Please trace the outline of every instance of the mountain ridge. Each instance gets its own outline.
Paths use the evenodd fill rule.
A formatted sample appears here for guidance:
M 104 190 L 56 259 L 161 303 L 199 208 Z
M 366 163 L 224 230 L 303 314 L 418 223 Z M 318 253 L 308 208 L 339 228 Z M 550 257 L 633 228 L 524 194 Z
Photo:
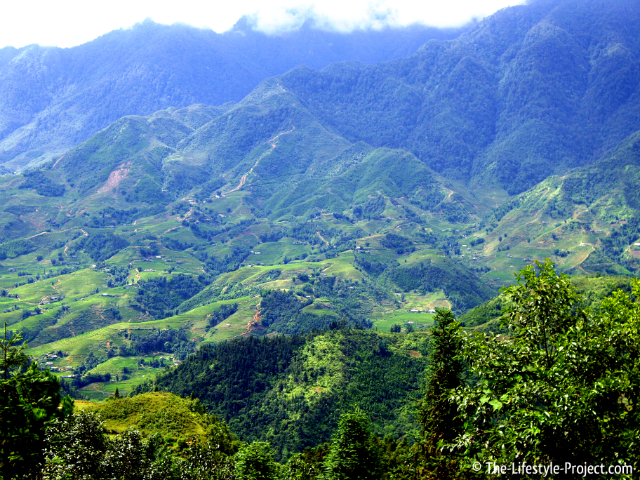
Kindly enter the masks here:
M 480 22 L 476 28 L 449 42 L 428 42 L 412 56 L 377 65 L 334 64 L 318 72 L 301 66 L 281 76 L 281 84 L 298 96 L 326 122 L 351 141 L 362 140 L 374 145 L 408 149 L 440 174 L 469 182 L 504 188 L 511 194 L 520 193 L 552 173 L 560 174 L 567 169 L 595 161 L 606 149 L 614 146 L 637 128 L 640 74 L 639 65 L 640 46 L 634 33 L 640 13 L 635 3 L 624 0 L 614 2 L 558 0 L 507 8 Z M 616 86 L 611 75 L 612 68 L 626 71 Z M 601 50 L 610 55 L 598 55 Z
M 32 45 L 20 49 L 4 48 L 0 56 L 0 163 L 12 162 L 7 168 L 19 169 L 33 161 L 42 161 L 60 154 L 124 115 L 147 115 L 161 109 L 204 103 L 215 105 L 240 100 L 263 79 L 284 72 L 301 63 L 322 67 L 334 61 L 349 59 L 377 62 L 411 53 L 429 38 L 452 38 L 462 30 L 451 29 L 445 30 L 415 26 L 402 29 L 356 32 L 349 35 L 316 30 L 309 23 L 296 30 L 276 37 L 253 31 L 249 23 L 241 21 L 231 31 L 220 34 L 183 25 L 166 26 L 147 21 L 128 29 L 111 32 L 81 46 L 65 49 Z

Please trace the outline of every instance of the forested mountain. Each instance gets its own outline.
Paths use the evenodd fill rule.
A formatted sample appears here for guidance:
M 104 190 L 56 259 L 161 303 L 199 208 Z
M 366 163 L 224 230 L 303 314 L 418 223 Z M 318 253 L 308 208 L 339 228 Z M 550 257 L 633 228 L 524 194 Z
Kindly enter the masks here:
M 374 431 L 381 436 L 391 435 L 397 437 L 417 433 L 417 420 L 413 409 L 418 401 L 423 372 L 426 366 L 427 338 L 423 334 L 398 335 L 347 329 L 336 330 L 304 336 L 240 339 L 214 346 L 206 346 L 174 370 L 158 377 L 154 384 L 157 388 L 184 396 L 194 395 L 212 412 L 229 424 L 231 429 L 246 441 L 270 440 L 278 458 L 286 458 L 293 453 L 328 442 L 341 414 L 358 404 L 372 417 Z M 149 381 L 137 388 L 137 392 L 154 389 Z
M 551 174 L 560 174 L 569 168 L 593 163 L 605 150 L 615 146 L 638 128 L 640 97 L 640 9 L 634 0 L 538 0 L 525 5 L 505 9 L 485 19 L 475 28 L 452 41 L 430 41 L 411 57 L 372 66 L 345 63 L 331 66 L 319 72 L 301 66 L 281 77 L 281 84 L 297 96 L 321 118 L 350 140 L 363 140 L 372 145 L 407 149 L 435 170 L 449 177 L 491 185 L 483 188 L 502 187 L 513 194 L 525 191 Z
M 412 54 L 428 40 L 456 38 L 461 29 L 442 30 L 421 26 L 375 31 L 360 31 L 344 34 L 319 30 L 309 23 L 294 31 L 271 35 L 255 31 L 250 21 L 243 17 L 233 29 L 222 34 L 181 25 L 165 26 L 146 21 L 129 29 L 114 31 L 81 46 L 65 49 L 34 45 L 18 49 L 8 47 L 0 50 L 0 163 L 13 170 L 63 152 L 124 115 L 148 115 L 159 109 L 202 103 L 213 105 L 240 100 L 264 79 L 303 64 L 315 68 L 322 68 L 333 62 L 349 60 L 376 63 Z
M 500 11 L 454 40 L 431 40 L 410 57 L 373 65 L 338 63 L 319 71 L 304 66 L 262 82 L 240 101 L 217 105 L 179 105 L 193 100 L 189 91 L 164 85 L 162 101 L 177 104 L 146 116 L 126 115 L 38 170 L 0 177 L 0 260 L 8 308 L 0 315 L 36 345 L 48 345 L 97 328 L 113 343 L 111 325 L 123 320 L 163 321 L 161 327 L 182 327 L 182 314 L 197 310 L 198 333 L 176 335 L 175 352 L 191 349 L 180 341 L 217 339 L 222 326 L 207 319 L 226 302 L 242 298 L 231 325 L 259 325 L 265 333 L 301 333 L 343 318 L 351 325 L 392 327 L 392 312 L 415 315 L 405 320 L 423 324 L 431 317 L 418 315 L 443 305 L 461 313 L 491 298 L 513 271 L 535 260 L 553 256 L 562 270 L 582 274 L 601 272 L 627 274 L 637 270 L 638 204 L 633 183 L 637 164 L 637 74 L 634 62 L 638 7 L 629 1 L 541 1 Z M 154 68 L 167 65 L 155 57 L 167 49 L 176 53 L 187 40 L 199 44 L 182 59 L 206 71 L 203 46 L 230 38 L 185 27 L 166 27 L 145 23 L 67 51 L 46 50 L 61 57 L 81 53 L 92 60 L 116 52 L 124 69 L 154 58 Z M 252 321 L 270 297 L 269 290 L 290 290 L 289 311 Z M 96 108 L 117 112 L 108 95 L 156 102 L 136 80 L 141 96 L 131 95 L 132 88 L 110 90 Z M 61 291 L 80 302 L 73 312 L 46 307 Z M 84 268 L 95 268 L 87 291 L 72 286 Z M 123 41 L 149 44 L 148 53 L 118 48 Z M 321 41 L 338 34 L 318 33 L 306 27 L 297 33 Z M 5 68 L 28 56 L 29 48 L 12 59 L 5 51 Z M 359 33 L 356 38 L 385 38 L 398 32 Z M 128 352 L 138 350 L 128 337 L 114 342 Z M 80 70 L 108 83 L 107 70 Z M 69 275 L 60 285 L 45 286 L 45 278 Z M 100 288 L 126 288 L 113 296 L 100 294 Z M 193 88 L 203 77 L 190 75 L 183 74 Z M 77 355 L 87 355 L 86 344 L 79 341 Z M 7 82 L 2 87 L 27 86 L 28 82 Z M 248 31 L 254 43 L 263 35 Z M 282 49 L 291 43 L 275 38 Z M 255 273 L 235 273 L 246 267 Z
M 514 461 L 558 462 L 585 457 L 597 462 L 640 462 L 632 445 L 638 435 L 637 392 L 637 346 L 640 285 L 628 278 L 640 273 L 640 63 L 640 4 L 627 0 L 539 0 L 500 11 L 450 40 L 424 29 L 339 36 L 309 28 L 272 39 L 239 25 L 228 35 L 145 23 L 70 50 L 30 48 L 0 51 L 0 74 L 14 77 L 0 84 L 6 104 L 4 124 L 7 167 L 65 151 L 20 174 L 0 174 L 0 321 L 7 324 L 5 385 L 43 383 L 55 393 L 41 398 L 44 416 L 22 421 L 47 430 L 59 450 L 31 450 L 50 470 L 76 468 L 59 460 L 68 429 L 93 429 L 98 444 L 95 471 L 125 471 L 125 460 L 112 457 L 120 445 L 137 445 L 140 472 L 162 471 L 165 478 L 202 478 L 204 471 L 243 472 L 251 454 L 275 468 L 271 457 L 290 461 L 278 472 L 290 479 L 306 468 L 311 478 L 333 478 L 357 428 L 361 455 L 385 459 L 371 478 L 412 478 L 467 478 L 472 461 Z M 147 441 L 130 432 L 111 439 L 92 415 L 70 416 L 68 401 L 59 410 L 56 377 L 66 377 L 63 390 L 103 404 L 115 432 L 136 421 L 146 424 Z M 169 402 L 183 420 L 172 425 L 138 414 L 149 403 L 158 412 Z M 310 56 L 303 37 L 320 50 L 305 67 L 285 63 Z M 51 372 L 20 369 L 28 354 Z M 252 59 L 275 53 L 283 63 L 255 66 Z M 344 62 L 316 68 L 354 53 L 374 64 Z M 416 38 L 424 34 L 436 36 L 411 54 Z M 395 34 L 405 40 L 381 48 Z M 137 392 L 149 393 L 136 399 L 117 398 Z M 160 394 L 165 389 L 190 400 Z M 255 47 L 253 58 L 240 52 Z M 340 45 L 338 53 L 321 45 Z

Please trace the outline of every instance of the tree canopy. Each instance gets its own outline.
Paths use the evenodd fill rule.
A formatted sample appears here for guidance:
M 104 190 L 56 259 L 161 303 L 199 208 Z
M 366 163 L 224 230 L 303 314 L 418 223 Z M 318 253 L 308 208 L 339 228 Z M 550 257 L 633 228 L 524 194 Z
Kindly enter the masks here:
M 452 391 L 451 399 L 457 406 L 466 430 L 448 445 L 464 455 L 468 461 L 493 462 L 500 464 L 525 461 L 530 464 L 561 464 L 565 462 L 612 465 L 631 465 L 638 469 L 640 458 L 638 444 L 640 426 L 637 406 L 640 383 L 640 335 L 640 282 L 635 283 L 632 297 L 620 291 L 605 299 L 598 309 L 578 309 L 578 295 L 566 276 L 557 274 L 552 263 L 548 261 L 524 268 L 517 276 L 517 284 L 503 290 L 506 311 L 502 321 L 508 335 L 464 335 L 461 359 L 468 363 L 471 382 Z

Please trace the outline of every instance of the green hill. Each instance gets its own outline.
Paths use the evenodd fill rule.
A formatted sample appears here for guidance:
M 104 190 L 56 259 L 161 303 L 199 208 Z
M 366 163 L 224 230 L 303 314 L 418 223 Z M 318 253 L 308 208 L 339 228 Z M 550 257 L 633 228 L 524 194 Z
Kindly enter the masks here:
M 485 252 L 498 258 L 510 255 L 514 258 L 523 257 L 537 258 L 552 257 L 565 272 L 579 275 L 599 272 L 613 274 L 626 274 L 637 271 L 640 265 L 636 244 L 640 238 L 637 219 L 639 206 L 637 189 L 638 169 L 640 158 L 640 136 L 635 132 L 618 147 L 604 155 L 602 159 L 592 165 L 572 171 L 561 177 L 551 177 L 518 197 L 494 213 L 491 231 L 487 231 Z M 502 237 L 502 242 L 496 242 L 496 237 Z
M 228 423 L 230 428 L 243 441 L 268 440 L 277 452 L 279 458 L 328 441 L 341 413 L 350 410 L 355 403 L 371 416 L 375 433 L 382 436 L 389 434 L 397 437 L 417 430 L 414 408 L 420 394 L 420 381 L 426 365 L 427 337 L 424 333 L 392 334 L 358 330 L 339 329 L 319 334 L 258 339 L 251 337 L 200 349 L 197 354 L 188 358 L 177 368 L 160 376 L 154 381 L 158 388 L 182 395 L 194 395 L 212 412 Z M 152 387 L 149 383 L 138 387 L 139 392 Z
M 103 403 L 76 402 L 76 409 L 95 412 L 99 414 L 109 433 L 115 434 L 122 433 L 131 428 L 135 428 L 146 437 L 159 433 L 168 443 L 189 438 L 206 438 L 208 431 L 212 429 L 220 429 L 225 430 L 228 437 L 232 437 L 226 426 L 215 418 L 206 414 L 197 400 L 185 399 L 166 392 L 148 393 L 131 397 L 119 398 L 111 397 Z
M 242 17 L 230 31 L 219 34 L 211 30 L 191 27 L 185 24 L 161 25 L 147 20 L 130 28 L 113 31 L 85 44 L 67 49 L 33 45 L 18 49 L 10 47 L 0 49 L 0 171 L 13 171 L 59 158 L 64 152 L 126 115 L 148 115 L 160 109 L 203 103 L 217 105 L 240 100 L 266 78 L 283 73 L 301 64 L 322 68 L 334 62 L 350 60 L 376 63 L 412 54 L 427 40 L 456 38 L 464 29 L 440 29 L 416 25 L 404 28 L 371 29 L 345 33 L 317 28 L 312 20 L 291 31 L 269 34 L 256 30 L 251 18 Z

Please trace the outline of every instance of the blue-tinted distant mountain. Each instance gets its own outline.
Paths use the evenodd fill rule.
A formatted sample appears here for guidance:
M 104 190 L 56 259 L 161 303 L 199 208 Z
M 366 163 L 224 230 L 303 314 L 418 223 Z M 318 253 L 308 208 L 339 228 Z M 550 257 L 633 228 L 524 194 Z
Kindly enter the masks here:
M 522 192 L 552 174 L 560 174 L 568 169 L 591 163 L 640 128 L 640 3 L 636 0 L 544 0 L 503 10 L 485 19 L 475 28 L 452 41 L 430 41 L 412 56 L 379 65 L 345 63 L 333 65 L 321 71 L 300 67 L 281 77 L 280 83 L 347 139 L 364 141 L 372 145 L 407 149 L 441 174 L 473 182 L 492 183 L 496 180 L 511 193 Z
M 525 5 L 504 9 L 476 24 L 453 40 L 432 39 L 408 56 L 385 62 L 380 61 L 408 52 L 429 35 L 444 37 L 447 33 L 414 29 L 380 32 L 357 32 L 347 35 L 322 32 L 308 26 L 278 38 L 254 32 L 244 22 L 224 35 L 183 26 L 159 26 L 148 21 L 129 30 L 113 32 L 83 46 L 67 50 L 33 47 L 0 55 L 5 64 L 0 70 L 0 144 L 7 169 L 76 145 L 124 114 L 148 114 L 162 109 L 200 103 L 212 105 L 239 99 L 264 78 L 280 73 L 275 80 L 326 126 L 350 142 L 363 141 L 372 146 L 406 149 L 443 176 L 475 184 L 504 188 L 510 195 L 522 192 L 549 176 L 592 163 L 640 128 L 640 3 L 634 0 L 537 0 Z M 317 69 L 337 59 L 348 60 Z M 283 74 L 291 65 L 305 64 Z
M 214 105 L 240 100 L 265 78 L 283 73 L 299 65 L 321 68 L 335 62 L 351 60 L 367 63 L 376 63 L 410 55 L 428 40 L 455 38 L 462 30 L 442 30 L 419 26 L 379 31 L 357 31 L 347 34 L 319 30 L 308 24 L 296 31 L 271 36 L 253 30 L 243 18 L 232 30 L 223 34 L 182 25 L 165 26 L 146 21 L 130 29 L 114 31 L 86 44 L 68 49 L 34 46 L 17 49 L 8 47 L 0 50 L 0 164 L 10 162 L 8 168 L 18 168 L 34 160 L 41 161 L 74 146 L 124 115 L 145 115 L 170 106 L 177 107 L 200 103 Z

